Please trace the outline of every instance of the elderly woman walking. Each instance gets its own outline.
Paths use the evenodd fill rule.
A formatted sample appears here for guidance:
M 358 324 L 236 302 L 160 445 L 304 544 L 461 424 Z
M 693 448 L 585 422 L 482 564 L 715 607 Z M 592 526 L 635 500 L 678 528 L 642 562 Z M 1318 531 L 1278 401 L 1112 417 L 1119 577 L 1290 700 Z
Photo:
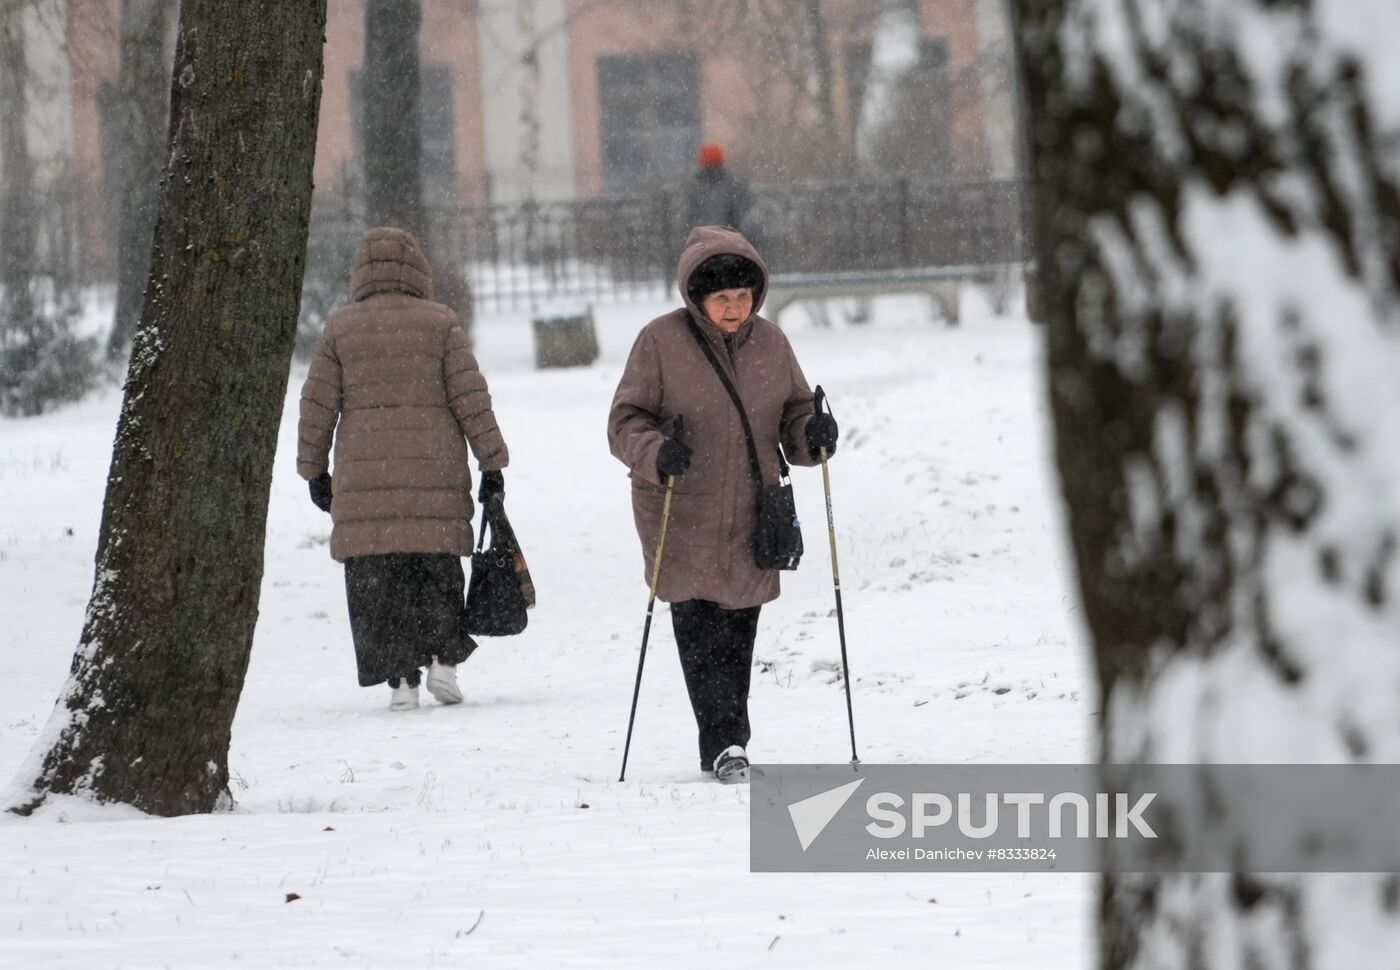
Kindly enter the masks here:
M 464 577 L 460 557 L 472 552 L 472 507 L 468 444 L 482 471 L 478 500 L 503 492 L 508 453 L 494 415 L 488 390 L 458 319 L 448 307 L 433 301 L 431 267 L 413 236 L 397 228 L 376 228 L 365 233 L 353 258 L 350 303 L 329 317 L 301 394 L 297 468 L 309 485 L 312 502 L 332 516 L 331 555 L 345 565 L 346 592 L 360 685 L 389 684 L 392 710 L 417 708 L 421 669 L 428 668 L 427 689 L 443 704 L 462 701 L 454 670 L 476 647 L 462 623 Z M 334 472 L 327 464 L 334 440 Z
M 816 412 L 813 394 L 783 332 L 773 323 L 757 315 L 767 286 L 767 268 L 756 250 L 738 231 L 708 225 L 691 231 L 679 259 L 678 279 L 685 306 L 652 321 L 639 333 L 614 397 L 609 418 L 610 451 L 630 469 L 634 518 L 650 583 L 668 478 L 676 478 L 657 597 L 669 604 L 683 672 L 697 726 L 701 770 L 725 781 L 747 777 L 750 731 L 747 696 L 760 607 L 779 596 L 779 571 L 757 565 L 753 541 L 759 502 L 753 455 L 764 484 L 776 483 L 786 470 L 779 446 L 789 463 L 811 466 L 836 449 L 837 427 L 830 415 Z M 736 392 L 744 414 L 732 398 L 719 369 Z M 672 433 L 679 418 L 685 435 Z

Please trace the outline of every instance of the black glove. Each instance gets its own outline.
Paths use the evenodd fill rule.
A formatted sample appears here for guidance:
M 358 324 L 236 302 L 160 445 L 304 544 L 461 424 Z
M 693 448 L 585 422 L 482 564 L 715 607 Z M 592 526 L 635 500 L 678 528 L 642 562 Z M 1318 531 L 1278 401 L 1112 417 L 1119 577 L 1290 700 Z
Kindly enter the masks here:
M 825 448 L 828 457 L 834 453 L 838 437 L 838 427 L 833 417 L 829 414 L 817 413 L 808 421 L 805 430 L 806 437 L 810 453 L 814 459 L 819 458 L 821 449 Z
M 504 479 L 502 471 L 482 471 L 480 479 L 477 497 L 480 504 L 486 504 L 491 497 L 504 494 Z
M 324 512 L 330 512 L 332 501 L 332 476 L 328 473 L 323 473 L 308 481 L 310 497 L 314 505 Z
M 671 433 L 663 442 L 657 454 L 656 465 L 660 478 L 664 481 L 672 476 L 680 476 L 686 471 L 691 463 L 693 451 L 683 442 L 683 420 L 678 416 L 673 422 Z
M 815 413 L 809 420 L 805 428 L 805 434 L 811 457 L 815 460 L 820 460 L 822 448 L 826 451 L 828 457 L 835 453 L 839 432 L 834 417 L 828 410 L 824 410 L 825 393 L 819 384 L 815 390 Z

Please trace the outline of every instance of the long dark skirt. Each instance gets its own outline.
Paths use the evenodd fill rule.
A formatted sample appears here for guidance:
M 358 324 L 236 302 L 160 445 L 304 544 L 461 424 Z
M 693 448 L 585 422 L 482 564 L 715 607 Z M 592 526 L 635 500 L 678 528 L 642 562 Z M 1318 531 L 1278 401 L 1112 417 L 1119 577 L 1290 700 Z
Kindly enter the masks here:
M 401 676 L 416 684 L 418 668 L 428 665 L 435 654 L 442 663 L 455 665 L 464 661 L 477 647 L 463 625 L 464 575 L 459 556 L 448 554 L 389 554 L 352 557 L 345 560 L 346 593 L 360 686 L 371 686 Z

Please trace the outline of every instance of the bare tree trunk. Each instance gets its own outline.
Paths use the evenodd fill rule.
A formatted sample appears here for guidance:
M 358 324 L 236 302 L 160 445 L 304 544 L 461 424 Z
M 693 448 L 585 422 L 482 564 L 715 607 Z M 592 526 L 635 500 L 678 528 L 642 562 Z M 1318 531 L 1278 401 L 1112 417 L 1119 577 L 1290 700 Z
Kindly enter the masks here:
M 74 336 L 73 325 L 80 313 L 76 236 L 73 230 L 72 135 L 56 122 L 71 102 L 64 27 L 68 14 L 64 0 L 0 0 L 0 414 L 33 416 L 59 401 L 76 400 L 90 388 L 96 373 L 90 340 Z
M 834 137 L 837 129 L 833 92 L 833 73 L 827 28 L 821 0 L 803 0 L 806 20 L 806 32 L 816 83 L 816 94 L 821 123 L 825 131 Z
M 1108 762 L 1254 763 L 1398 761 L 1400 466 L 1392 459 L 1400 411 L 1400 174 L 1393 152 L 1400 126 L 1386 83 L 1399 11 L 1392 5 L 1336 0 L 1016 0 L 1035 206 L 1034 227 L 1058 461 L 1102 698 L 1101 752 Z M 1100 961 L 1106 968 L 1344 968 L 1400 951 L 1400 882 L 1384 875 L 1128 875 L 1104 880 Z
M 369 226 L 393 226 L 411 231 L 425 247 L 434 269 L 434 297 L 454 310 L 470 340 L 474 315 L 473 294 L 468 280 L 446 244 L 445 213 L 428 213 L 423 201 L 420 89 L 420 46 L 421 0 L 367 0 L 363 111 L 365 138 L 366 215 Z M 538 129 L 533 140 L 534 154 L 521 159 L 525 167 L 538 166 Z
M 107 346 L 109 358 L 119 358 L 128 350 L 140 320 L 159 196 L 159 184 L 167 138 L 170 82 L 166 54 L 167 24 L 174 5 L 171 0 L 122 0 L 120 22 L 119 120 L 122 140 L 118 160 L 117 288 L 113 326 Z
M 421 18 L 421 0 L 366 0 L 364 88 L 364 129 L 367 218 L 370 226 L 393 226 L 412 232 L 422 240 L 426 238 L 421 175 L 420 68 L 419 37 Z
M 516 0 L 516 29 L 520 37 L 526 39 L 527 48 L 522 60 L 522 69 L 520 73 L 520 112 L 521 142 L 519 152 L 519 163 L 526 189 L 526 201 L 535 202 L 541 158 L 541 124 L 540 107 L 541 89 L 540 36 L 536 20 L 537 13 L 535 0 Z
M 908 124 L 909 120 L 899 117 L 904 80 L 919 64 L 922 31 L 920 8 L 915 0 L 880 0 L 871 48 L 865 88 L 854 129 L 855 148 L 858 161 L 866 168 L 890 163 L 882 157 L 882 140 L 889 139 L 889 131 Z
M 28 140 L 28 91 L 23 19 L 25 4 L 19 0 L 0 0 L 0 284 L 3 288 L 0 307 L 0 347 L 8 335 L 32 325 L 34 309 L 28 281 L 34 268 L 37 229 L 34 168 Z
M 309 215 L 326 0 L 183 0 L 172 99 L 173 128 L 161 196 L 142 323 L 133 349 L 102 517 L 94 588 L 71 674 L 29 767 L 36 804 L 48 793 L 79 793 L 165 815 L 212 811 L 227 795 L 229 736 L 249 657 L 259 599 L 272 460 L 289 375 Z

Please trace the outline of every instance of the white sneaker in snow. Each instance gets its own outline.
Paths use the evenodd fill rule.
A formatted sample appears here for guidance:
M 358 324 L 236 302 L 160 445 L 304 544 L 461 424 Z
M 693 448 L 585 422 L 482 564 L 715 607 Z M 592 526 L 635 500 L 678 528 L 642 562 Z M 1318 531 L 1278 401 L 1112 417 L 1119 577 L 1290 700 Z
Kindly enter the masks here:
M 749 762 L 744 748 L 737 745 L 732 745 L 721 752 L 714 762 L 714 770 L 716 779 L 722 783 L 733 783 L 747 781 L 749 777 Z
M 418 687 L 401 681 L 399 685 L 391 689 L 391 697 L 389 707 L 390 711 L 400 711 L 414 709 L 419 707 Z
M 461 703 L 463 699 L 463 695 L 457 683 L 455 666 L 441 664 L 435 655 L 427 675 L 426 684 L 428 691 L 441 703 L 445 705 Z

